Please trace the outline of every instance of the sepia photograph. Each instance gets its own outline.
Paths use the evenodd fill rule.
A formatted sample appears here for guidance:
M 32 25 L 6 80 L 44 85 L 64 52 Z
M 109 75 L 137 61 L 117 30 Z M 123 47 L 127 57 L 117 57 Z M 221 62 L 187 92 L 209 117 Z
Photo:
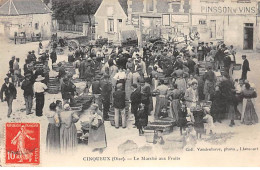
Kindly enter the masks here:
M 258 96 L 260 88 L 260 0 L 0 0 L 0 155 L 0 167 L 210 167 L 260 167 L 260 127 L 259 120 L 260 102 Z

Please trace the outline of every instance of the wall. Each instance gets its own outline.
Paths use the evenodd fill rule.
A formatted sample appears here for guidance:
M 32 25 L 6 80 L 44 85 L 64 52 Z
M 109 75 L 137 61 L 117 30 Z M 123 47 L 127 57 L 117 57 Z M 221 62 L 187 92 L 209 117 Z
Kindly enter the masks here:
M 117 0 L 113 0 L 111 3 L 111 0 L 104 0 L 101 4 L 95 15 L 96 29 L 96 39 L 100 38 L 98 37 L 107 38 L 114 42 L 119 42 L 120 40 L 120 31 L 124 29 L 126 26 L 127 17 L 124 11 L 121 6 Z M 114 32 L 108 32 L 108 19 L 113 19 L 114 21 Z M 119 19 L 123 21 L 120 23 L 119 24 Z
M 192 0 L 192 13 L 191 11 L 192 19 L 192 26 L 197 27 L 199 32 L 201 41 L 216 41 L 223 40 L 228 45 L 233 45 L 239 49 L 243 49 L 244 41 L 244 23 L 254 23 L 254 50 L 258 40 L 258 31 L 259 24 L 256 23 L 257 17 L 256 17 L 258 7 L 256 1 L 254 0 L 250 3 L 243 3 L 231 2 L 230 0 L 226 0 L 225 2 L 214 3 L 210 3 L 200 2 L 200 0 Z M 216 38 L 210 38 L 211 20 L 216 20 L 216 30 L 217 34 Z
M 30 15 L 10 16 L 0 16 L 0 24 L 3 25 L 4 25 L 4 35 L 12 39 L 14 38 L 14 33 L 17 32 L 26 32 L 27 39 L 28 37 L 29 39 L 34 32 L 34 34 L 41 33 L 44 40 L 50 37 L 51 37 L 52 25 L 51 14 L 32 14 L 34 15 Z M 39 23 L 38 28 L 36 31 L 35 27 L 35 23 Z

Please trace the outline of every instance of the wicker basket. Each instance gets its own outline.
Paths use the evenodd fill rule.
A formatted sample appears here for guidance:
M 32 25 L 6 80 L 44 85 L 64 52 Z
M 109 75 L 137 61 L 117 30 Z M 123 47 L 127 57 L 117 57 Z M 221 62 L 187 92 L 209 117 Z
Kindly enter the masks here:
M 151 130 L 145 127 L 144 130 L 144 135 L 146 139 L 146 142 L 151 143 L 153 143 L 154 139 L 154 137 L 155 131 L 153 130 Z
M 162 130 L 163 132 L 163 134 L 168 134 L 172 132 L 173 130 L 173 125 L 171 123 L 163 122 L 155 122 L 151 123 L 147 126 L 153 128 L 156 130 Z

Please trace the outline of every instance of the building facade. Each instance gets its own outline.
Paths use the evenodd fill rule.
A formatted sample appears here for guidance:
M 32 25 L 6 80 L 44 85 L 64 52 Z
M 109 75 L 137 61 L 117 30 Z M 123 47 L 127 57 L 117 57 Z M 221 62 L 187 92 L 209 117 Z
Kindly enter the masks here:
M 139 35 L 139 39 L 144 42 L 148 41 L 151 39 L 155 39 L 159 37 L 162 37 L 166 39 L 172 39 L 178 36 L 183 36 L 189 34 L 190 30 L 190 13 L 191 5 L 189 0 L 128 0 L 128 18 L 130 22 L 134 25 Z
M 33 35 L 40 34 L 43 39 L 46 39 L 51 37 L 52 25 L 52 21 L 51 10 L 40 0 L 7 0 L 0 8 L 0 33 L 3 34 L 9 38 L 13 39 L 15 35 L 22 33 L 23 31 L 28 39 Z
M 259 33 L 258 4 L 258 0 L 196 0 L 192 0 L 191 3 L 192 8 L 191 15 L 191 19 L 192 27 L 196 28 L 200 35 L 200 39 L 203 41 L 216 41 L 223 40 L 226 44 L 231 45 L 231 44 L 240 49 L 249 50 L 256 49 L 258 45 L 259 41 Z
M 109 41 L 116 43 L 121 43 L 122 39 L 127 39 L 126 34 L 123 35 L 123 32 L 127 30 L 133 30 L 133 26 L 128 24 L 127 9 L 127 0 L 103 0 L 101 4 L 95 14 L 95 23 L 96 21 L 95 27 L 96 39 L 103 38 L 108 38 Z

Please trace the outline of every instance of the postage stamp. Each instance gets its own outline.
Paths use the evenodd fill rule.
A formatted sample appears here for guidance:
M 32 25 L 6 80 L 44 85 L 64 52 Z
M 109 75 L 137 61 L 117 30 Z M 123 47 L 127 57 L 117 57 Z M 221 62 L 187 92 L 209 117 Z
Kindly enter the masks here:
M 6 144 L 5 163 L 8 164 L 29 164 L 38 165 L 40 162 L 40 124 L 38 123 L 6 123 L 6 128 L 5 132 L 6 138 Z

